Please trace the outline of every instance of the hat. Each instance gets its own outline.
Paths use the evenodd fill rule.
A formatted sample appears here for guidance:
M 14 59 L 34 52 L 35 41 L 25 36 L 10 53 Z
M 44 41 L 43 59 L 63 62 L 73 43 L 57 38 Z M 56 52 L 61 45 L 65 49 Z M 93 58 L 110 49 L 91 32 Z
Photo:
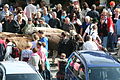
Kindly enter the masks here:
M 3 6 L 9 8 L 9 6 L 10 5 L 6 4 Z
M 32 18 L 28 18 L 28 21 L 32 21 Z
M 116 2 L 112 1 L 108 4 L 113 5 L 115 5 L 115 3 Z
M 98 22 L 98 19 L 97 18 L 93 18 L 92 23 L 94 23 Z

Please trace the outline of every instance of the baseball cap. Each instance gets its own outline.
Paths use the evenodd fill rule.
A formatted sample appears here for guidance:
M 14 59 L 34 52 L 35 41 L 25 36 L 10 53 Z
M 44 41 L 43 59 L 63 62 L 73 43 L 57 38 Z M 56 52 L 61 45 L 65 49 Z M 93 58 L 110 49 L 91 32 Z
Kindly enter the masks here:
M 113 5 L 115 5 L 115 3 L 116 2 L 112 1 L 108 4 Z

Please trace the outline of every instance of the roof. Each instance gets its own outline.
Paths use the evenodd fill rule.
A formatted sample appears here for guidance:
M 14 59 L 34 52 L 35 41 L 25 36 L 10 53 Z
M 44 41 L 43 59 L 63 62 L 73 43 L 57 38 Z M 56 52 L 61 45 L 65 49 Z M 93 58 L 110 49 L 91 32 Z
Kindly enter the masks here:
M 3 61 L 5 62 L 0 62 L 2 65 L 3 63 L 3 67 L 4 66 L 6 70 L 6 74 L 24 74 L 22 73 L 27 74 L 37 73 L 30 67 L 32 66 L 29 66 L 26 62 L 18 61 Z
M 114 59 L 112 59 L 114 58 L 107 53 L 102 51 L 80 51 L 78 52 L 82 55 L 80 56 L 83 56 L 85 60 L 88 67 L 120 67 L 120 63 L 119 63 Z

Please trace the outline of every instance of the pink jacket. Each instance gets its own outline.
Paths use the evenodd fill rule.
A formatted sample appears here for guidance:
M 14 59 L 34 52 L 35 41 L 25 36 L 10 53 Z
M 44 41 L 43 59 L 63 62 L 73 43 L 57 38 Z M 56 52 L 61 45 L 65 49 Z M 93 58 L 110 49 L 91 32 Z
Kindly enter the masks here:
M 46 55 L 47 50 L 43 47 L 39 48 L 38 52 L 37 52 L 43 62 L 45 62 L 47 58 Z

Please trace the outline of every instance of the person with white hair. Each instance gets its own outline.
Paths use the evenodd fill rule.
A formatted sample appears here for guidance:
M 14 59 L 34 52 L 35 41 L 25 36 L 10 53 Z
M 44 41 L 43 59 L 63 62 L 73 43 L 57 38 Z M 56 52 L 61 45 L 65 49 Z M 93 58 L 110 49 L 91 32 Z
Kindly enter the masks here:
M 63 30 L 69 32 L 72 30 L 75 30 L 76 32 L 75 26 L 70 22 L 70 18 L 66 17 L 65 20 L 65 22 L 62 27 Z
M 55 11 L 57 14 L 57 18 L 61 19 L 62 12 L 63 10 L 62 9 L 62 5 L 61 4 L 57 4 L 56 7 Z
M 5 19 L 5 15 L 8 14 L 10 14 L 8 15 L 12 14 L 9 10 L 9 5 L 7 4 L 5 4 L 2 11 L 0 13 L 0 22 L 4 17 Z
M 93 19 L 91 24 L 87 27 L 83 35 L 83 38 L 85 41 L 86 35 L 91 35 L 93 38 L 93 34 L 98 34 L 98 31 L 93 29 L 95 28 L 93 27 L 97 26 L 98 22 L 99 21 L 95 18 L 96 19 Z
M 90 20 L 91 20 L 89 16 L 86 16 L 83 23 L 82 22 L 80 33 L 82 36 L 88 26 L 90 25 Z
M 61 27 L 61 23 L 59 18 L 57 18 L 57 13 L 56 12 L 52 12 L 52 17 L 49 21 L 49 25 L 53 28 L 57 28 L 60 29 Z

